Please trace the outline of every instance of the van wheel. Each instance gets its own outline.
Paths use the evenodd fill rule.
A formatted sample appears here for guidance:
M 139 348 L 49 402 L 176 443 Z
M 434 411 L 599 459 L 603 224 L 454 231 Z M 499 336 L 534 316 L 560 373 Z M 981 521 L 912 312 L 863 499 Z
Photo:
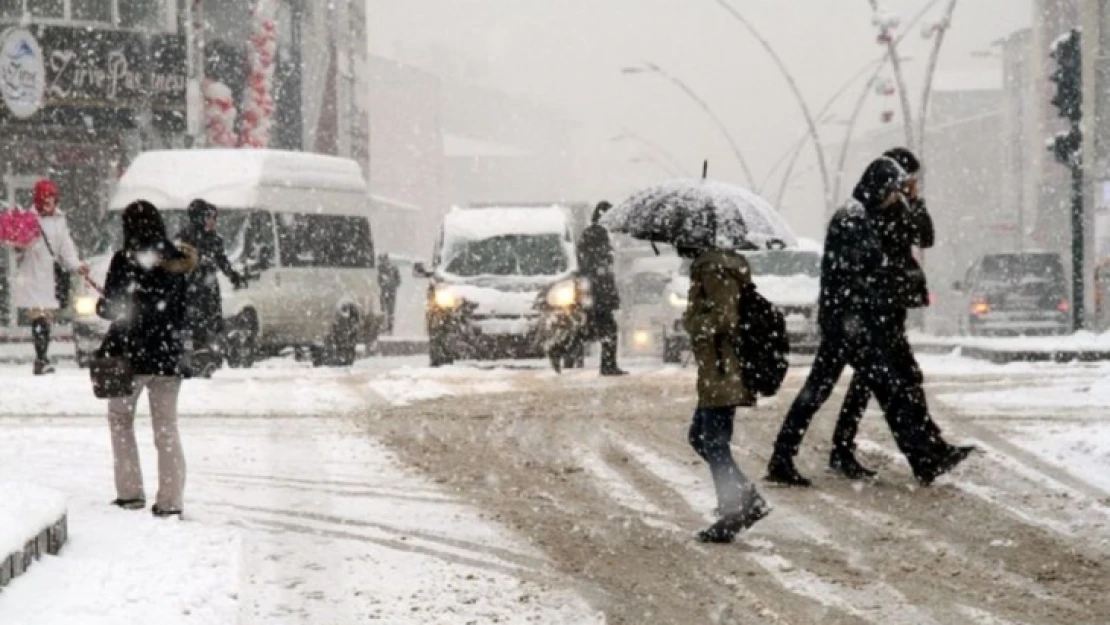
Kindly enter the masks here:
M 258 323 L 254 312 L 249 310 L 241 313 L 231 322 L 227 336 L 226 354 L 228 365 L 232 368 L 251 368 L 256 361 L 258 354 L 257 340 L 258 336 Z
M 663 362 L 669 364 L 680 364 L 682 361 L 682 352 L 681 347 L 677 340 L 670 338 L 666 338 L 664 341 Z

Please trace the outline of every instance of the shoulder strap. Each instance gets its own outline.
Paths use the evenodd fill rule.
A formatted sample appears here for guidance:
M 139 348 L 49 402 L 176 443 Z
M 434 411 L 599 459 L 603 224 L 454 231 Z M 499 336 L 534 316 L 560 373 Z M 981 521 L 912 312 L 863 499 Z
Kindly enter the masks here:
M 57 261 L 57 257 L 51 244 L 48 238 L 40 220 L 39 225 L 40 235 L 41 235 L 50 255 Z

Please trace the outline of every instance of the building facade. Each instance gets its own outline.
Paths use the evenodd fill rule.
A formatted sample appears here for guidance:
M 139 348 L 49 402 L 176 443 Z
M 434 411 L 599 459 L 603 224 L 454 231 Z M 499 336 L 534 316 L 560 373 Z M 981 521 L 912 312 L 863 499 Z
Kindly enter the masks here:
M 0 75 L 4 76 L 0 106 L 0 204 L 30 207 L 30 189 L 38 178 L 50 177 L 60 186 L 62 209 L 68 214 L 75 241 L 86 251 L 95 244 L 102 209 L 121 168 L 142 148 L 183 146 L 185 129 L 186 49 L 176 0 L 0 0 Z M 16 323 L 7 282 L 14 260 L 6 249 L 0 252 L 0 327 Z

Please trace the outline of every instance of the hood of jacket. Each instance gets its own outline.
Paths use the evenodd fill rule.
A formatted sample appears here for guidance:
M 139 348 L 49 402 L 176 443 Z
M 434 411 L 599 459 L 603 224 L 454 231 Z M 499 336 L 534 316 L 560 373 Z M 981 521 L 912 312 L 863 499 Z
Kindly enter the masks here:
M 904 185 L 909 176 L 896 161 L 887 157 L 882 157 L 871 162 L 861 177 L 853 191 L 852 197 L 870 211 L 877 209 L 885 200 L 890 193 Z

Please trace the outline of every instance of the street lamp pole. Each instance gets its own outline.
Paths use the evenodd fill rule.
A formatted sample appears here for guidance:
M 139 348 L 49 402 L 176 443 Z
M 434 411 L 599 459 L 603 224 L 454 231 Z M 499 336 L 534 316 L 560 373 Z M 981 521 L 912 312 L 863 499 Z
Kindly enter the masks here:
M 761 35 L 751 22 L 747 19 L 726 0 L 716 0 L 717 4 L 723 8 L 751 34 L 761 45 L 770 56 L 787 82 L 794 95 L 804 117 L 813 141 L 815 151 L 822 178 L 826 207 L 830 208 L 833 201 L 830 196 L 830 181 L 823 146 L 819 136 L 817 123 L 808 106 L 793 76 L 777 53 L 766 38 Z
M 749 185 L 754 185 L 754 178 L 738 144 L 721 119 L 704 100 L 683 81 L 675 76 L 667 72 L 654 63 L 644 62 L 642 66 L 635 66 L 622 68 L 621 72 L 628 75 L 651 73 L 661 76 L 677 87 L 701 108 L 714 123 L 727 141 L 742 168 Z
M 919 118 L 919 129 L 918 133 L 920 152 L 924 158 L 924 146 L 926 139 L 926 124 L 929 100 L 931 95 L 933 81 L 940 51 L 947 32 L 958 0 L 949 0 L 944 17 L 929 28 L 926 32 L 928 37 L 935 34 L 934 46 L 931 52 L 926 73 Z M 919 177 L 924 186 L 924 170 Z
M 685 169 L 677 158 L 671 153 L 657 143 L 639 134 L 622 127 L 621 133 L 611 138 L 611 141 L 618 142 L 628 140 L 636 141 L 648 148 L 664 161 L 670 169 L 680 172 Z

